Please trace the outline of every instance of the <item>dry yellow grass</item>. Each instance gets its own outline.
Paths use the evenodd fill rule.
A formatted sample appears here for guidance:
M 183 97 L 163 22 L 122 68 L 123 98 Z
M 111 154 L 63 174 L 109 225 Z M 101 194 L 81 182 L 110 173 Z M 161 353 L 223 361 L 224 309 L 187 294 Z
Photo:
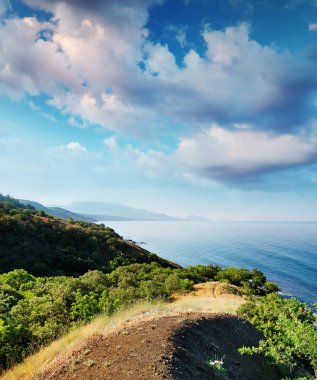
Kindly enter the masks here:
M 169 309 L 179 311 L 184 310 L 182 311 L 218 312 L 235 313 L 238 307 L 246 301 L 237 287 L 231 285 L 218 282 L 207 282 L 209 283 L 198 284 L 194 286 L 194 291 L 184 295 L 178 295 L 180 294 L 173 295 L 173 302 L 168 305 Z
M 143 302 L 136 305 L 131 308 L 117 313 L 113 317 L 101 316 L 97 317 L 89 324 L 72 331 L 61 338 L 53 342 L 46 347 L 42 349 L 37 353 L 26 358 L 24 362 L 14 367 L 1 376 L 1 380 L 28 380 L 35 379 L 40 370 L 59 356 L 67 357 L 72 351 L 85 345 L 85 343 L 90 337 L 98 335 L 105 335 L 110 332 L 123 327 L 123 325 L 131 320 L 138 320 L 143 316 L 157 315 L 162 308 L 161 304 Z
M 132 307 L 119 312 L 111 317 L 104 316 L 100 316 L 96 318 L 89 324 L 72 331 L 61 338 L 55 341 L 35 354 L 30 356 L 22 363 L 14 367 L 1 376 L 1 380 L 31 380 L 35 379 L 40 371 L 53 362 L 60 364 L 68 360 L 74 350 L 79 350 L 84 347 L 87 341 L 94 336 L 106 335 L 125 326 L 165 315 L 177 315 L 182 313 L 195 311 L 200 312 L 225 312 L 234 313 L 239 306 L 245 302 L 244 298 L 239 294 L 239 290 L 234 287 L 219 283 L 211 282 L 213 283 L 200 284 L 196 285 L 193 292 L 183 295 L 173 295 L 171 302 L 164 303 L 160 302 L 155 303 L 145 302 L 137 304 Z

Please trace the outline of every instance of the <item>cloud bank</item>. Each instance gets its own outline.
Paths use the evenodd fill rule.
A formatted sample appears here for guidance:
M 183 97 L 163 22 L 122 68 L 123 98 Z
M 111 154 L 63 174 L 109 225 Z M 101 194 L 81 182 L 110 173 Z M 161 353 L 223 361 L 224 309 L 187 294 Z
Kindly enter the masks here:
M 172 154 L 186 168 L 206 177 L 226 182 L 241 177 L 254 177 L 296 166 L 309 165 L 317 161 L 315 136 L 311 131 L 311 124 L 316 117 L 316 101 L 317 83 L 316 58 L 312 55 L 296 55 L 273 46 L 264 46 L 251 38 L 249 25 L 244 23 L 219 30 L 204 27 L 201 33 L 206 47 L 203 55 L 192 49 L 185 53 L 181 67 L 176 63 L 176 59 L 167 46 L 150 41 L 150 31 L 145 28 L 149 17 L 149 8 L 164 2 L 156 0 L 128 1 L 109 0 L 105 2 L 77 0 L 23 0 L 28 6 L 48 11 L 47 21 L 39 21 L 36 16 L 20 18 L 12 14 L 0 23 L 0 91 L 14 99 L 35 98 L 44 94 L 49 98 L 48 103 L 79 125 L 96 124 L 115 133 L 142 137 L 173 133 L 171 125 L 180 125 L 178 149 Z M 151 151 L 151 167 L 155 166 L 156 159 L 165 160 L 164 153 Z M 184 47 L 186 40 L 186 28 L 177 33 L 180 46 Z M 139 166 L 145 167 L 145 158 L 140 153 L 132 155 Z M 115 140 L 108 139 L 103 142 L 111 149 L 118 148 Z M 248 125 L 248 130 L 237 130 L 236 125 Z M 314 24 L 310 24 L 309 29 L 314 31 Z M 72 149 L 79 151 L 81 146 Z
M 218 179 L 225 182 L 242 181 L 249 180 L 267 173 L 297 166 L 302 166 L 316 162 L 317 156 L 317 135 L 316 131 L 308 136 L 296 136 L 288 134 L 280 135 L 273 135 L 263 132 L 256 132 L 251 130 L 239 129 L 232 131 L 227 130 L 217 125 L 213 126 L 196 134 L 190 138 L 183 138 L 176 153 L 176 157 L 179 162 L 193 172 L 200 175 Z

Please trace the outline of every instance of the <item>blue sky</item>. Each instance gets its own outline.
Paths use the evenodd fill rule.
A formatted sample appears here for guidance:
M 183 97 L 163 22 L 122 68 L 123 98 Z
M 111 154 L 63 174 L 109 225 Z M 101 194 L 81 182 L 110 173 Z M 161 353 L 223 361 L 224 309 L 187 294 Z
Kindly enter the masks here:
M 197 214 L 206 216 L 213 220 L 317 220 L 317 0 L 248 1 L 244 0 L 113 0 L 101 1 L 67 0 L 0 0 L 0 192 L 49 204 L 63 204 L 83 200 L 116 202 L 178 216 Z

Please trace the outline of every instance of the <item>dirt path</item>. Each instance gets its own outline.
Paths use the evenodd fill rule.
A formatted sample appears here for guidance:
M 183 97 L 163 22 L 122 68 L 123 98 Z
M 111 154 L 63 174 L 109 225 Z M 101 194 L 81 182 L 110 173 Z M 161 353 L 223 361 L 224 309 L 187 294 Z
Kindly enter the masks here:
M 273 380 L 279 378 L 275 369 L 269 366 L 263 358 L 257 357 L 241 356 L 237 351 L 239 346 L 256 344 L 260 337 L 258 331 L 246 321 L 230 314 L 213 314 L 187 313 L 180 316 L 166 316 L 148 321 L 130 325 L 120 331 L 104 337 L 95 337 L 89 348 L 73 356 L 67 366 L 56 368 L 56 372 L 50 374 L 46 373 L 42 379 L 66 380 L 70 379 L 85 380 L 127 380 L 176 379 L 180 380 L 227 379 Z M 208 365 L 208 361 L 222 358 L 226 369 L 226 377 L 220 376 Z

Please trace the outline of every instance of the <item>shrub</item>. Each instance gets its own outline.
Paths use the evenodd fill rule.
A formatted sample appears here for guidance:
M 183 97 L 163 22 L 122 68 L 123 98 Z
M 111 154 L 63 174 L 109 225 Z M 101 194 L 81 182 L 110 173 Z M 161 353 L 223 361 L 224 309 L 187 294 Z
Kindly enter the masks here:
M 12 271 L 4 274 L 0 274 L 0 284 L 6 284 L 17 291 L 19 291 L 21 285 L 26 284 L 26 283 L 35 281 L 35 277 L 28 273 L 26 270 L 22 269 L 16 269 Z
M 266 281 L 265 275 L 260 271 L 256 269 L 251 270 L 240 268 L 230 267 L 220 270 L 214 279 L 222 282 L 226 282 L 234 285 L 243 287 L 245 293 L 250 294 L 264 295 L 278 290 L 278 286 L 274 283 Z
M 105 290 L 102 294 L 99 301 L 99 307 L 101 311 L 102 312 L 108 315 L 110 315 L 114 313 L 120 306 L 120 300 L 117 298 L 111 299 L 109 296 L 109 291 Z
M 182 275 L 186 278 L 190 280 L 194 281 L 194 283 L 204 282 L 214 280 L 217 275 L 221 270 L 221 267 L 214 265 L 206 265 L 208 266 L 201 265 L 197 265 L 195 266 L 190 266 L 182 270 Z
M 165 288 L 164 283 L 163 283 L 156 281 L 149 280 L 147 281 L 142 281 L 139 288 L 140 290 L 140 298 L 148 300 L 162 299 L 166 299 L 168 295 L 168 293 Z
M 14 363 L 21 360 L 27 352 L 29 346 L 32 341 L 32 335 L 30 331 L 26 328 L 20 325 L 17 325 L 13 323 L 6 323 L 0 319 L 0 369 L 4 369 L 8 367 Z
M 76 294 L 76 301 L 72 304 L 70 312 L 72 319 L 76 321 L 80 320 L 86 322 L 90 321 L 95 315 L 101 311 L 100 307 L 99 302 L 95 293 L 91 292 L 88 294 L 83 295 L 79 289 Z
M 220 271 L 215 277 L 216 280 L 220 281 L 227 282 L 234 285 L 240 286 L 247 282 L 251 279 L 251 275 L 249 270 L 229 267 Z
M 276 294 L 270 294 L 261 298 L 257 302 L 252 301 L 243 305 L 238 309 L 238 313 L 256 326 L 263 333 L 264 337 L 259 343 L 259 347 L 243 347 L 239 352 L 247 354 L 261 353 L 273 359 L 275 363 L 286 367 L 291 373 L 300 372 L 302 365 L 308 371 L 314 371 L 317 375 L 317 332 L 314 327 L 314 318 L 313 311 L 307 304 L 294 299 L 285 299 Z

